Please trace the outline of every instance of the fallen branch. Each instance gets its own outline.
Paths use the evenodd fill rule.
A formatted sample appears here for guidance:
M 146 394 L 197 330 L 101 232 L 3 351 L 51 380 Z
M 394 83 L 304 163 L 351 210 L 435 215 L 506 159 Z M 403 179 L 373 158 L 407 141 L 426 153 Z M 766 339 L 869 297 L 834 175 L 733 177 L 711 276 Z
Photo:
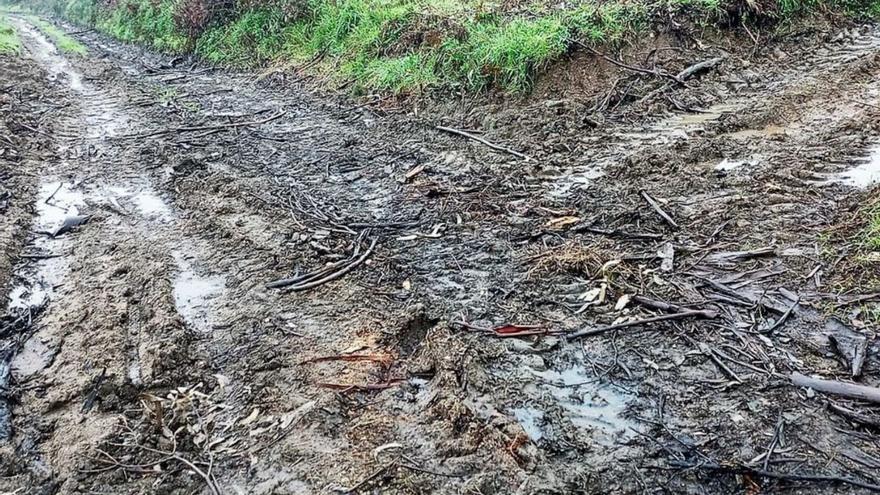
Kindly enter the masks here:
M 144 134 L 131 134 L 119 136 L 118 139 L 137 139 L 157 136 L 170 133 L 203 131 L 229 129 L 234 128 L 261 125 L 277 119 L 286 114 L 286 110 L 282 110 L 261 120 L 223 124 L 185 127 L 170 128 L 156 131 Z
M 726 262 L 742 261 L 754 258 L 772 255 L 776 253 L 776 249 L 772 246 L 768 246 L 752 250 L 721 252 L 713 253 L 706 257 L 706 260 L 712 262 Z
M 880 419 L 873 418 L 847 408 L 832 403 L 828 403 L 828 408 L 830 411 L 843 417 L 855 423 L 860 425 L 877 429 L 880 429 Z
M 774 322 L 775 323 L 766 329 L 759 331 L 759 333 L 764 334 L 769 334 L 782 327 L 790 317 L 795 308 L 797 307 L 800 301 L 799 295 L 796 300 L 791 304 L 784 314 Z
M 617 66 L 630 71 L 662 78 L 667 78 L 679 84 L 683 84 L 683 80 L 674 75 L 662 70 L 653 70 L 630 65 L 609 56 L 577 40 L 575 43 L 592 53 Z
M 796 372 L 793 372 L 790 377 L 793 385 L 800 387 L 804 387 L 811 388 L 816 391 L 836 395 L 847 398 L 863 400 L 880 404 L 880 389 L 873 387 L 866 386 L 837 381 L 811 378 Z
M 531 159 L 528 156 L 514 150 L 493 143 L 483 138 L 467 132 L 448 127 L 440 126 L 436 126 L 436 129 L 449 133 L 465 137 L 472 140 L 479 142 L 492 149 L 510 154 L 527 161 Z
M 290 286 L 285 289 L 288 291 L 299 291 L 311 289 L 342 277 L 364 262 L 372 253 L 377 242 L 377 239 L 373 239 L 367 251 L 354 261 L 337 271 L 317 280 Z
M 402 380 L 392 380 L 387 382 L 372 384 L 344 384 L 324 382 L 316 383 L 320 387 L 344 391 L 345 392 L 357 390 L 360 391 L 378 391 L 387 389 L 397 385 Z
M 210 476 L 200 469 L 192 462 L 178 455 L 174 454 L 172 457 L 182 463 L 186 465 L 196 473 L 203 478 L 206 483 L 211 491 L 213 495 L 220 495 L 221 491 L 214 481 Z
M 845 300 L 835 305 L 833 309 L 838 309 L 849 305 L 861 303 L 875 300 L 880 299 L 880 292 L 876 293 L 861 295 L 850 298 L 852 299 Z
M 555 335 L 565 333 L 560 331 L 556 331 L 548 329 L 542 325 L 517 325 L 509 324 L 498 326 L 493 328 L 477 326 L 463 321 L 458 321 L 454 323 L 466 329 L 479 333 L 489 334 L 499 338 L 514 338 L 545 335 Z
M 665 212 L 656 200 L 649 195 L 646 191 L 642 190 L 640 193 L 642 196 L 657 213 L 668 223 L 673 227 L 677 229 L 679 227 L 672 217 Z
M 724 59 L 724 57 L 718 57 L 696 63 L 681 71 L 676 77 L 678 81 L 682 82 L 687 80 L 694 76 L 707 71 L 719 65 Z
M 579 226 L 572 229 L 573 232 L 587 232 L 611 237 L 615 237 L 644 240 L 656 240 L 663 239 L 663 234 L 652 233 L 648 232 L 631 232 L 616 230 L 610 230 L 589 226 Z
M 634 295 L 632 301 L 643 306 L 664 311 L 673 311 L 681 313 L 684 312 L 691 311 L 691 309 L 672 303 L 652 299 L 639 295 Z M 713 319 L 717 316 L 717 312 L 709 310 L 703 310 L 707 318 Z
M 566 336 L 569 340 L 601 334 L 610 331 L 635 326 L 664 321 L 675 320 L 689 318 L 699 318 L 712 319 L 717 317 L 717 312 L 708 310 L 690 310 L 681 312 L 638 320 L 615 324 L 603 327 L 582 330 Z
M 737 465 L 726 466 L 715 463 L 692 463 L 680 461 L 671 461 L 669 465 L 677 468 L 701 470 L 714 472 L 736 474 L 747 474 L 764 478 L 791 481 L 821 482 L 845 484 L 862 488 L 872 491 L 880 492 L 880 485 L 877 485 L 856 479 L 832 475 L 823 475 L 793 474 L 775 472 L 764 469 L 751 468 Z

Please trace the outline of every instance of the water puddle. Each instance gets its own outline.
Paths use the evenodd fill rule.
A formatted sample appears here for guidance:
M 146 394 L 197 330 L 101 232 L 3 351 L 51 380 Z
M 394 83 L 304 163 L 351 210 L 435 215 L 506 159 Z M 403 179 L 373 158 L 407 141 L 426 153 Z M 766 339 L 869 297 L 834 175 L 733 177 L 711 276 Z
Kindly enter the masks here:
M 726 115 L 736 112 L 741 107 L 734 104 L 717 104 L 699 112 L 675 114 L 641 130 L 622 132 L 616 132 L 613 136 L 615 143 L 602 158 L 594 158 L 589 166 L 581 167 L 570 173 L 553 181 L 548 190 L 549 195 L 560 198 L 568 196 L 573 189 L 582 189 L 587 187 L 596 179 L 604 175 L 604 170 L 615 163 L 623 162 L 630 156 L 636 153 L 644 146 L 668 145 L 690 139 L 689 133 L 701 131 L 708 124 L 714 123 Z
M 513 408 L 511 412 L 522 427 L 529 439 L 536 442 L 545 436 L 542 427 L 545 421 L 544 414 L 541 410 L 532 407 Z
M 176 218 L 170 205 L 147 184 L 135 190 L 117 186 L 107 188 L 107 192 L 103 193 L 100 199 L 127 215 L 132 210 L 148 220 L 163 224 L 171 222 Z
M 756 166 L 759 162 L 761 158 L 755 156 L 745 159 L 740 159 L 724 158 L 719 162 L 709 164 L 713 170 L 725 172 L 736 170 L 745 166 L 750 167 Z
M 837 183 L 859 188 L 866 188 L 876 183 L 880 182 L 880 146 L 876 146 L 871 152 L 868 158 L 854 168 L 836 175 L 825 183 Z
M 27 251 L 27 256 L 15 271 L 16 279 L 20 281 L 10 291 L 9 309 L 24 309 L 40 306 L 48 301 L 62 282 L 67 269 L 67 261 L 64 253 L 68 243 L 64 236 L 54 238 L 41 233 L 53 231 L 63 224 L 67 218 L 79 215 L 79 209 L 86 205 L 83 194 L 68 183 L 50 182 L 41 185 L 36 204 L 37 216 L 34 225 L 34 231 L 38 233 Z
M 198 331 L 205 332 L 210 331 L 212 322 L 211 313 L 211 302 L 220 296 L 225 288 L 225 279 L 218 276 L 202 276 L 196 272 L 191 261 L 179 252 L 174 252 L 173 255 L 178 267 L 178 274 L 173 283 L 173 296 L 177 310 L 188 326 Z
M 729 104 L 717 104 L 697 113 L 678 114 L 657 124 L 654 128 L 659 131 L 683 129 L 696 127 L 717 121 L 723 116 L 734 112 L 738 110 L 738 106 Z
M 594 165 L 578 168 L 567 175 L 555 180 L 551 185 L 548 191 L 549 195 L 560 198 L 567 197 L 573 189 L 585 189 L 591 185 L 595 180 L 603 176 L 604 172 L 601 168 Z
M 610 385 L 603 384 L 588 376 L 582 368 L 574 367 L 560 371 L 551 370 L 539 371 L 527 368 L 539 381 L 525 386 L 525 392 L 538 400 L 551 399 L 561 410 L 568 421 L 578 429 L 588 432 L 598 444 L 609 446 L 622 439 L 630 438 L 638 425 L 634 422 L 624 417 L 628 403 L 633 399 L 632 395 Z M 511 410 L 530 438 L 542 438 L 550 426 L 548 420 L 550 410 L 542 410 L 533 406 Z
M 141 367 L 140 362 L 136 356 L 132 360 L 128 368 L 127 374 L 130 381 L 133 385 L 138 386 L 142 385 L 143 381 L 141 377 Z

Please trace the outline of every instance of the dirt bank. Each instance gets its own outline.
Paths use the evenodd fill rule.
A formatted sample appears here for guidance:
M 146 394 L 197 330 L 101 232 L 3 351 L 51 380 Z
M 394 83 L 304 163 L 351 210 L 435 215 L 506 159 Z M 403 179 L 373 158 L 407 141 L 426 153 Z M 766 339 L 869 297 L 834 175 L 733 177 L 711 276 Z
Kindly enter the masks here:
M 880 377 L 870 304 L 848 304 L 875 286 L 829 287 L 850 244 L 829 241 L 826 234 L 869 195 L 879 174 L 880 32 L 869 26 L 800 39 L 759 56 L 711 47 L 677 55 L 681 69 L 717 58 L 705 75 L 666 77 L 602 65 L 611 84 L 597 94 L 531 101 L 502 109 L 483 104 L 441 113 L 394 110 L 389 103 L 354 105 L 321 99 L 271 78 L 227 73 L 120 45 L 92 33 L 79 33 L 90 54 L 80 58 L 63 56 L 24 19 L 15 18 L 27 54 L 1 75 L 0 87 L 18 86 L 36 97 L 3 100 L 2 115 L 22 157 L 3 165 L 19 220 L 4 220 L 4 252 L 35 254 L 0 266 L 13 281 L 3 335 L 11 360 L 12 437 L 4 452 L 0 490 L 72 493 L 513 493 L 743 492 L 791 489 L 851 494 L 874 489 L 878 445 L 866 422 L 840 416 L 841 409 L 876 418 L 877 409 L 789 385 L 791 371 L 851 381 L 853 356 L 866 355 L 857 382 L 876 387 Z M 462 131 L 506 150 L 493 150 Z M 13 127 L 24 120 L 33 133 Z

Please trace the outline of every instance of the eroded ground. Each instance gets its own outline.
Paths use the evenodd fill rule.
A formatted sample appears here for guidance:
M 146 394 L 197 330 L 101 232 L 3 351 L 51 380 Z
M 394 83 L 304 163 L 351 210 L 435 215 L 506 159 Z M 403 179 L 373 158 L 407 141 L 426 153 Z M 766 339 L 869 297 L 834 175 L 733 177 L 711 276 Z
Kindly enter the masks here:
M 62 55 L 26 18 L 15 18 L 26 54 L 0 59 L 2 251 L 0 274 L 10 296 L 2 334 L 8 383 L 0 404 L 3 473 L 0 490 L 16 493 L 572 493 L 822 491 L 850 494 L 879 489 L 880 448 L 870 405 L 793 387 L 790 372 L 851 381 L 852 349 L 866 349 L 859 383 L 880 386 L 872 298 L 857 299 L 876 290 L 876 260 L 861 252 L 850 224 L 880 176 L 880 30 L 867 26 L 811 35 L 755 54 L 744 42 L 672 52 L 655 62 L 679 70 L 696 61 L 725 57 L 710 73 L 681 83 L 632 73 L 597 59 L 572 61 L 608 79 L 587 97 L 539 98 L 503 108 L 452 101 L 446 111 L 388 100 L 358 105 L 312 96 L 293 76 L 233 74 L 119 45 L 88 31 L 77 35 L 90 51 L 86 58 Z M 528 160 L 434 128 L 437 124 L 468 131 L 528 156 Z M 608 329 L 607 325 L 665 316 L 662 321 Z M 549 82 L 537 94 L 554 93 Z

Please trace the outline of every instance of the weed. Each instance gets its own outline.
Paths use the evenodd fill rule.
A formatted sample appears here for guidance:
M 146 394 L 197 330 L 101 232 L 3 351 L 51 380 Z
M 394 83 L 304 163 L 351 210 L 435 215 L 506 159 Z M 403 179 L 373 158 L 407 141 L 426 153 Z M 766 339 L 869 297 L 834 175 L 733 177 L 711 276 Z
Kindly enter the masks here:
M 284 26 L 282 17 L 279 11 L 271 10 L 255 10 L 247 12 L 229 24 L 212 28 L 205 32 L 196 45 L 196 51 L 208 60 L 216 64 L 245 65 L 255 62 L 264 62 L 272 59 L 280 52 L 284 45 L 283 30 Z
M 0 14 L 0 54 L 14 54 L 19 52 L 21 48 L 21 44 L 16 32 L 8 22 L 5 17 Z
M 57 9 L 55 13 L 63 16 L 69 19 L 73 22 L 81 24 L 92 24 L 96 21 L 98 13 L 98 9 L 95 3 L 90 0 L 69 0 L 66 4 L 58 3 L 59 7 L 63 4 L 63 9 Z
M 397 92 L 422 91 L 431 88 L 478 90 L 495 87 L 514 93 L 529 91 L 541 69 L 567 52 L 573 43 L 620 44 L 648 31 L 653 18 L 684 17 L 705 26 L 721 23 L 729 11 L 745 11 L 744 18 L 781 21 L 818 11 L 835 9 L 855 17 L 880 17 L 880 0 L 614 0 L 532 1 L 527 16 L 501 7 L 503 3 L 480 0 L 29 0 L 28 5 L 51 9 L 77 22 L 92 23 L 101 30 L 122 40 L 147 44 L 167 52 L 193 51 L 217 65 L 246 66 L 309 61 L 310 70 L 323 71 L 359 89 Z
M 880 201 L 875 201 L 874 204 L 866 209 L 867 223 L 864 233 L 864 243 L 867 248 L 876 251 L 880 251 Z
M 438 78 L 435 71 L 436 60 L 419 53 L 415 53 L 399 57 L 358 60 L 344 66 L 344 72 L 357 81 L 360 87 L 370 89 L 386 90 L 396 93 L 415 90 L 423 90 L 438 83 Z
M 557 17 L 547 17 L 532 21 L 520 19 L 504 24 L 496 24 L 474 23 L 469 30 L 469 50 L 465 67 L 468 72 L 480 67 L 486 83 L 497 82 L 505 89 L 516 92 L 530 88 L 536 70 L 565 52 L 568 45 L 569 31 Z
M 111 9 L 108 15 L 99 16 L 96 25 L 99 29 L 111 35 L 124 41 L 148 44 L 161 51 L 176 53 L 184 51 L 189 45 L 189 41 L 177 28 L 174 21 L 174 2 L 170 0 L 153 1 L 149 0 L 120 0 L 115 7 Z

